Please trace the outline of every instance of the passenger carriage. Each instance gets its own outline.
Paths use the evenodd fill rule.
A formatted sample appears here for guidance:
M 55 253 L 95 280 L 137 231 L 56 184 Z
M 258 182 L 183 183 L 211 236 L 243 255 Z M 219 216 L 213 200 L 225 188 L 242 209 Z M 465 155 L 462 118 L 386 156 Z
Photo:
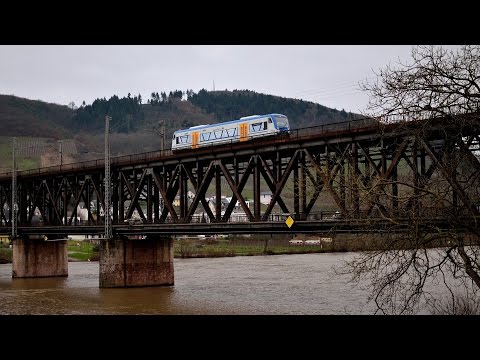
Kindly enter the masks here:
M 276 135 L 282 133 L 287 133 L 290 129 L 288 119 L 285 115 L 279 114 L 268 114 L 264 115 L 256 115 L 245 117 L 239 119 L 211 125 L 200 125 L 181 130 L 174 131 L 172 141 L 172 151 L 184 149 L 195 149 L 200 147 L 211 146 L 228 143 L 248 141 L 255 138 Z

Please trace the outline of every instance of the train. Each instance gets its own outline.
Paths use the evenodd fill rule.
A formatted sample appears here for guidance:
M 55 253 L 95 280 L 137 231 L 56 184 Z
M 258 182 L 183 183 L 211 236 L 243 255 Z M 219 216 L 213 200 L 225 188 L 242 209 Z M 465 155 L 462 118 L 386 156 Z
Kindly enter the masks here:
M 256 138 L 281 134 L 288 134 L 290 130 L 289 122 L 287 116 L 281 114 L 273 113 L 264 115 L 254 115 L 243 117 L 237 120 L 232 120 L 220 123 L 208 125 L 201 125 L 193 126 L 187 129 L 178 130 L 173 133 L 172 144 L 172 151 L 188 149 L 192 149 L 229 143 L 249 141 Z

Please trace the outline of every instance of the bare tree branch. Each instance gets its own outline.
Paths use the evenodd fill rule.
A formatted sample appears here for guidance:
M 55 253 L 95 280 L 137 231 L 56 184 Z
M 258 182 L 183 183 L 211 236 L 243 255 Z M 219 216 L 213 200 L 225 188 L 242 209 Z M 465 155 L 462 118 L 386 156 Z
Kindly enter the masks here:
M 395 142 L 385 139 L 378 151 L 382 156 L 381 165 L 376 164 L 361 145 L 365 167 L 373 170 L 364 171 L 353 184 L 343 184 L 359 194 L 360 210 L 367 217 L 374 208 L 376 218 L 371 220 L 372 230 L 366 235 L 374 240 L 376 250 L 362 253 L 336 271 L 350 274 L 352 282 L 369 281 L 371 293 L 369 299 L 375 303 L 379 312 L 404 314 L 417 312 L 422 298 L 434 304 L 433 313 L 458 313 L 462 311 L 477 311 L 480 292 L 480 170 L 480 46 L 467 45 L 454 52 L 435 46 L 419 46 L 412 48 L 411 63 L 396 63 L 376 72 L 377 78 L 374 82 L 361 84 L 361 88 L 370 94 L 368 114 L 386 124 L 394 122 L 398 123 Z M 448 306 L 437 301 L 438 294 L 427 287 L 431 283 L 443 286 L 451 299 Z M 378 228 L 378 215 L 386 220 L 384 228 Z M 334 183 L 331 187 L 338 188 L 340 184 Z M 468 307 L 467 300 L 473 304 Z

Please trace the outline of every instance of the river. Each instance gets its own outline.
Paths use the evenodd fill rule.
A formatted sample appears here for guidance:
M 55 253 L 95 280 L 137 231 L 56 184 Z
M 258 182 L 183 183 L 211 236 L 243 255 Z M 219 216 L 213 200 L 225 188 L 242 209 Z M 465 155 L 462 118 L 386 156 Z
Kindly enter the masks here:
M 175 285 L 171 287 L 160 287 L 99 289 L 99 262 L 69 262 L 69 277 L 62 278 L 11 279 L 11 264 L 0 265 L 0 314 L 186 314 L 191 315 L 202 314 L 249 314 L 373 314 L 374 304 L 367 304 L 368 291 L 350 286 L 346 277 L 332 274 L 332 265 L 340 265 L 342 261 L 353 257 L 354 253 L 323 253 L 315 254 L 263 256 L 245 256 L 220 258 L 174 259 Z

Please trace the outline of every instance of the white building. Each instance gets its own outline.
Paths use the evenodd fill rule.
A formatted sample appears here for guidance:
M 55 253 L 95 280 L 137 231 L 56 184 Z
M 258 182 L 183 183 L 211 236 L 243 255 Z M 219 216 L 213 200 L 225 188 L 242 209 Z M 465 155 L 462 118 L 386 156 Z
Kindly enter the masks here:
M 270 191 L 260 192 L 260 202 L 265 205 L 266 205 L 270 204 L 272 197 L 272 193 Z

